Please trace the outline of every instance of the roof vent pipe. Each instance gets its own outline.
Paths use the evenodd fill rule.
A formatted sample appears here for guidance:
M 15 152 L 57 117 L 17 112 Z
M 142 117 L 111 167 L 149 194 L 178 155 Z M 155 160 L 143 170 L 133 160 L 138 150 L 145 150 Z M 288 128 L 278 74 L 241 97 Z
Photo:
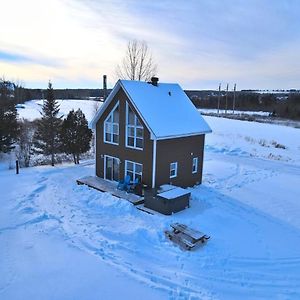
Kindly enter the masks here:
M 103 75 L 103 101 L 105 101 L 107 96 L 107 75 Z
M 157 86 L 158 84 L 159 78 L 157 77 L 151 77 L 151 83 L 153 86 Z

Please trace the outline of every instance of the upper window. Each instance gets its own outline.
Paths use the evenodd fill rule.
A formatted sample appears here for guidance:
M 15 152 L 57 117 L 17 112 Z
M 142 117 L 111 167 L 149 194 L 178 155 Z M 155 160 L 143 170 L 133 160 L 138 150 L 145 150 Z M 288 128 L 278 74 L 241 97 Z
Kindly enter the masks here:
M 170 178 L 174 178 L 177 177 L 177 169 L 178 163 L 176 162 L 174 162 L 170 164 Z
M 104 140 L 105 142 L 118 145 L 119 143 L 119 104 L 118 102 L 106 119 L 104 123 Z
M 143 135 L 144 133 L 143 126 L 136 115 L 127 103 L 126 104 L 126 146 L 129 147 L 142 150 L 143 148 Z
M 142 179 L 142 173 L 143 165 L 141 164 L 126 160 L 125 163 L 125 176 L 128 175 L 129 175 L 132 181 L 135 181 L 137 178 L 139 183 L 141 183 Z
M 192 169 L 192 173 L 197 173 L 198 169 L 198 157 L 194 157 L 193 160 Z

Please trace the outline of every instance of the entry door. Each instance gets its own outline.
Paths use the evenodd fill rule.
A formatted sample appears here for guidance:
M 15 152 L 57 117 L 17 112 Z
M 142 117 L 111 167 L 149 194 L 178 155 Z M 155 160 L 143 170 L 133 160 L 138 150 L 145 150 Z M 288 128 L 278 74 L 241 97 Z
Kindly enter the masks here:
M 104 165 L 105 171 L 104 169 L 105 179 L 115 181 L 119 181 L 119 159 L 114 157 L 109 156 L 105 156 L 105 161 Z

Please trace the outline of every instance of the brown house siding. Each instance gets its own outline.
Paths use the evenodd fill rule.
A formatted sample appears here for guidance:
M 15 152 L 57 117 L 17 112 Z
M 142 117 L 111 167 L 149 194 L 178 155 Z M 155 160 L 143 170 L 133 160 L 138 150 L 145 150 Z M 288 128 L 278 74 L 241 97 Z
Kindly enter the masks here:
M 150 187 L 152 184 L 152 156 L 153 142 L 150 138 L 150 133 L 134 108 L 131 104 L 123 90 L 121 88 L 106 109 L 105 111 L 96 124 L 96 175 L 100 177 L 104 178 L 104 155 L 108 155 L 116 157 L 120 159 L 120 178 L 123 179 L 125 172 L 125 160 L 129 160 L 143 164 L 143 176 L 142 181 Z M 126 144 L 125 128 L 126 124 L 126 100 L 132 109 L 136 114 L 144 127 L 144 145 L 143 150 L 132 149 L 125 146 Z M 115 145 L 104 142 L 103 133 L 103 129 L 104 121 L 116 104 L 119 100 L 119 145 Z
M 157 141 L 156 171 L 156 180 L 155 185 L 158 186 L 168 183 L 179 186 L 184 187 L 192 186 L 196 184 L 200 184 L 202 181 L 203 159 L 204 141 L 205 135 L 200 135 L 196 136 L 193 136 L 171 139 Z M 173 178 L 170 178 L 170 162 L 178 162 L 177 177 Z M 198 157 L 198 171 L 194 175 L 192 172 L 192 165 L 193 157 Z
M 104 155 L 116 157 L 120 159 L 120 179 L 123 179 L 125 174 L 125 160 L 129 160 L 135 162 L 143 164 L 143 183 L 150 187 L 152 186 L 153 141 L 150 138 L 150 133 L 144 123 L 126 95 L 124 91 L 120 89 L 110 103 L 96 124 L 96 175 L 100 177 L 104 178 Z M 157 187 L 167 183 L 184 187 L 193 186 L 193 185 L 202 183 L 203 157 L 205 135 L 192 136 L 162 140 L 157 140 L 156 151 L 156 171 L 155 186 Z M 144 146 L 143 150 L 139 150 L 126 147 L 126 137 L 125 133 L 126 123 L 126 101 L 135 113 L 144 127 Z M 119 100 L 119 145 L 115 145 L 104 142 L 103 133 L 103 129 L 104 121 L 107 117 Z M 170 179 L 170 163 L 178 162 L 177 177 Z M 192 163 L 194 157 L 198 157 L 198 171 L 194 175 L 192 172 Z

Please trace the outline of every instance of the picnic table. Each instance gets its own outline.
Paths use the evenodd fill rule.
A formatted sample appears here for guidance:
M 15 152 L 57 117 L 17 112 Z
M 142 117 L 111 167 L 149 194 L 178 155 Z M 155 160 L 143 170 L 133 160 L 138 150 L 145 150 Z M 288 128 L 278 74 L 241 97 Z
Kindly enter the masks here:
M 176 232 L 178 233 L 180 232 L 190 237 L 193 241 L 195 243 L 199 241 L 204 241 L 210 238 L 210 237 L 205 234 L 201 232 L 188 227 L 186 225 L 177 223 L 173 223 L 175 224 L 171 224 L 171 226 L 176 234 Z
M 204 243 L 211 237 L 197 230 L 190 228 L 183 224 L 175 223 L 170 225 L 172 227 L 173 231 L 165 231 L 165 233 L 169 239 L 180 245 L 184 246 L 186 249 L 190 250 L 198 244 L 199 242 Z

